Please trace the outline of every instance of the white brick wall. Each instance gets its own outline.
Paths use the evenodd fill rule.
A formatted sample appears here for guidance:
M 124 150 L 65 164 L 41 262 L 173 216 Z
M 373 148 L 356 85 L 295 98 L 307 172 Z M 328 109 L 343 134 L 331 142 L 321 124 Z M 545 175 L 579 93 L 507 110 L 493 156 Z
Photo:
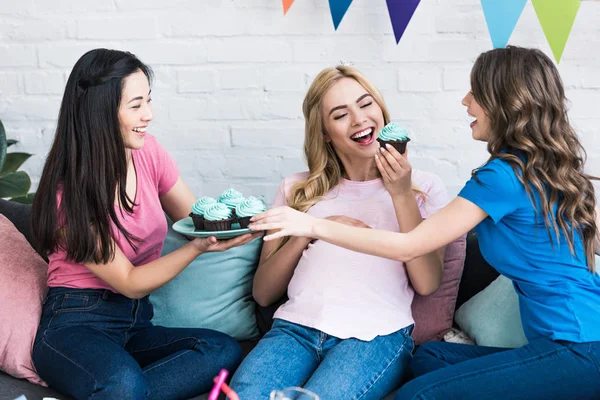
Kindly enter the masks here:
M 0 116 L 10 137 L 20 140 L 17 150 L 36 153 L 24 166 L 37 186 L 44 158 L 52 141 L 62 91 L 71 67 L 85 51 L 99 46 L 130 50 L 153 67 L 157 77 L 153 90 L 155 116 L 152 131 L 178 161 L 182 176 L 197 195 L 213 195 L 230 186 L 271 200 L 281 177 L 304 168 L 302 158 L 303 127 L 301 105 L 306 89 L 319 70 L 343 60 L 353 61 L 383 92 L 394 119 L 406 125 L 413 133 L 409 156 L 414 167 L 438 173 L 454 196 L 473 169 L 486 159 L 485 145 L 471 141 L 467 118 L 460 101 L 469 87 L 469 71 L 477 54 L 492 47 L 479 0 L 422 0 L 400 44 L 396 45 L 384 0 L 355 0 L 335 33 L 326 0 L 297 0 L 284 18 L 280 0 L 0 0 Z M 560 67 L 572 105 L 571 118 L 583 140 L 589 156 L 588 170 L 600 176 L 600 2 L 583 2 Z M 528 3 L 510 43 L 549 50 L 532 6 Z

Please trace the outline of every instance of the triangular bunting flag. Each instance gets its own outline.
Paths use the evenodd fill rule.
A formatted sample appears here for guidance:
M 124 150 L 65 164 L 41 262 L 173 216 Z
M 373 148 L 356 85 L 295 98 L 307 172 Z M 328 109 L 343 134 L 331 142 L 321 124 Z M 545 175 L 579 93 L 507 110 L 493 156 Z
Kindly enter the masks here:
M 294 0 L 282 0 L 283 2 L 283 7 L 284 15 L 285 15 L 291 6 L 293 4 Z
M 352 0 L 329 0 L 330 10 L 334 25 L 336 31 L 347 10 L 352 2 Z
M 557 62 L 560 62 L 565 47 L 578 11 L 580 4 L 580 0 L 532 0 L 533 5 L 545 35 Z
M 494 48 L 505 48 L 510 38 L 528 0 L 481 0 L 482 6 L 491 38 L 492 42 Z
M 420 0 L 386 0 L 388 9 L 394 32 L 397 44 L 398 44 L 417 7 L 419 6 Z

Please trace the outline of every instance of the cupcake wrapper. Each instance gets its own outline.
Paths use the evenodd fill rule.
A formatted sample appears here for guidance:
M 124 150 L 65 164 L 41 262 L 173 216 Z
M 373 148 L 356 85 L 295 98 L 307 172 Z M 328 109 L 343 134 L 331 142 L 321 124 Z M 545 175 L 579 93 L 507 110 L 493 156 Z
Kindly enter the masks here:
M 250 222 L 251 217 L 241 217 L 243 218 L 238 218 L 238 222 L 240 225 L 240 229 L 246 229 L 248 226 Z
M 234 223 L 234 218 L 228 218 L 228 219 L 216 221 L 210 221 L 205 219 L 204 222 L 204 227 L 206 231 L 224 231 L 231 230 L 232 226 L 233 221 Z
M 192 218 L 194 225 L 196 231 L 204 230 L 205 228 L 204 222 L 205 220 L 203 216 L 198 214 L 190 213 L 190 217 Z
M 410 138 L 400 141 L 386 141 L 380 140 L 378 137 L 378 142 L 380 143 L 380 147 L 384 147 L 386 145 L 384 144 L 389 144 L 397 150 L 400 154 L 404 154 L 405 153 L 407 144 L 410 140 Z

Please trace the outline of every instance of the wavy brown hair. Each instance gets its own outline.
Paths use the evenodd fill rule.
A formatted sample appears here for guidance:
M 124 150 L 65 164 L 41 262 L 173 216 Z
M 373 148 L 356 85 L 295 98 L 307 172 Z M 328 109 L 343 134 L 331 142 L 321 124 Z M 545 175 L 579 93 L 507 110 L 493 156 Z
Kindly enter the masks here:
M 582 237 L 588 268 L 591 272 L 595 272 L 594 257 L 594 244 L 597 233 L 595 214 L 596 198 L 591 180 L 598 179 L 583 172 L 587 155 L 569 122 L 563 84 L 557 69 L 551 59 L 539 50 L 510 46 L 504 49 L 497 49 L 480 54 L 471 72 L 471 85 L 474 98 L 483 109 L 490 123 L 490 132 L 488 141 L 489 161 L 500 158 L 510 164 L 524 187 L 537 213 L 541 212 L 536 204 L 535 194 L 539 195 L 539 202 L 550 241 L 560 243 L 560 232 L 564 233 L 571 253 L 575 254 L 574 245 L 576 233 Z M 472 174 L 476 178 L 477 170 Z
M 301 212 L 305 212 L 318 202 L 322 200 L 327 192 L 338 185 L 345 173 L 344 168 L 331 143 L 325 141 L 324 136 L 325 129 L 323 121 L 322 104 L 323 98 L 333 85 L 343 78 L 351 78 L 358 82 L 372 97 L 382 110 L 385 125 L 390 122 L 390 116 L 381 93 L 357 70 L 351 67 L 342 65 L 322 70 L 314 79 L 306 95 L 302 106 L 305 122 L 304 154 L 309 168 L 309 175 L 307 179 L 296 183 L 291 189 L 287 202 L 290 207 Z M 279 250 L 288 241 L 290 237 L 283 237 L 269 257 Z M 413 188 L 416 193 L 424 195 L 419 189 Z

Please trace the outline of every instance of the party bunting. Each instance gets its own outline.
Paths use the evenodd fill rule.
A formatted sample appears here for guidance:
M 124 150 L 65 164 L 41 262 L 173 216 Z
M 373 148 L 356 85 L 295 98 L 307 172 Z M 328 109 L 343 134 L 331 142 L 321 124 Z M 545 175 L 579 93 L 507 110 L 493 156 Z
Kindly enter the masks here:
M 283 6 L 284 16 L 287 13 L 292 4 L 293 4 L 294 0 L 282 0 L 283 2 Z
M 481 0 L 483 10 L 492 42 L 494 48 L 505 48 L 525 7 L 527 0 Z
M 545 35 L 557 62 L 560 62 L 580 6 L 580 0 L 531 0 Z M 528 0 L 480 0 L 492 42 L 494 48 L 502 48 L 506 46 L 526 5 Z M 399 43 L 421 0 L 386 0 L 387 5 L 394 32 L 396 43 Z M 336 31 L 353 0 L 328 0 L 332 19 Z M 284 15 L 288 12 L 295 0 L 282 0 Z
M 547 40 L 558 64 L 560 61 L 577 14 L 580 4 L 580 0 L 532 0 L 533 5 Z
M 396 43 L 398 44 L 417 7 L 419 6 L 420 0 L 386 0 L 388 9 L 394 32 Z
M 349 7 L 353 0 L 329 0 L 330 10 L 334 25 L 336 31 L 344 16 Z

